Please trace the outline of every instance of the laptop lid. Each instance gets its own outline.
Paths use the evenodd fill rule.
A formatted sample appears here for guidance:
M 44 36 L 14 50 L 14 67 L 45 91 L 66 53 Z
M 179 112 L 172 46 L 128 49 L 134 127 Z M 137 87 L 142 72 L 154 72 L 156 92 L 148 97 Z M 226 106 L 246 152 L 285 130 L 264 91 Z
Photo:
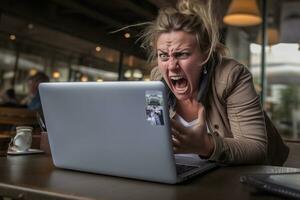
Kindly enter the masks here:
M 45 117 L 53 159 L 55 166 L 63 168 L 133 178 L 168 183 L 174 183 L 183 181 L 216 167 L 216 163 L 212 163 L 199 159 L 178 155 L 174 158 L 169 127 L 169 119 L 166 99 L 165 85 L 161 82 L 105 82 L 103 83 L 44 83 L 39 86 L 43 110 Z M 179 165 L 175 166 L 175 160 Z M 182 165 L 190 165 L 188 167 Z
M 169 183 L 175 183 L 177 179 L 176 171 L 169 128 L 169 122 L 168 111 L 166 108 L 165 86 L 160 82 L 104 82 L 102 83 L 44 83 L 40 84 L 39 89 L 41 97 L 42 106 L 45 118 L 54 165 L 58 167 L 97 173 L 154 181 Z

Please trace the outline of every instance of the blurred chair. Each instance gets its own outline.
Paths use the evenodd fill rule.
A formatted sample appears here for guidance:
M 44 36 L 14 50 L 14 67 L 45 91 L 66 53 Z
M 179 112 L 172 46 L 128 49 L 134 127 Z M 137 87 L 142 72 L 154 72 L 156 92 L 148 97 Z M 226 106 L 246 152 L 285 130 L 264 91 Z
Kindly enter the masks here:
M 21 125 L 25 125 L 32 126 L 37 124 L 36 116 L 36 112 L 30 111 L 25 108 L 16 108 L 4 107 L 0 107 L 0 124 L 14 125 L 18 126 Z
M 290 141 L 286 141 L 286 143 L 288 146 L 290 150 L 289 155 L 285 163 L 284 164 L 285 167 L 289 167 L 300 168 L 300 154 L 299 156 L 300 148 L 300 143 L 299 141 L 291 140 Z

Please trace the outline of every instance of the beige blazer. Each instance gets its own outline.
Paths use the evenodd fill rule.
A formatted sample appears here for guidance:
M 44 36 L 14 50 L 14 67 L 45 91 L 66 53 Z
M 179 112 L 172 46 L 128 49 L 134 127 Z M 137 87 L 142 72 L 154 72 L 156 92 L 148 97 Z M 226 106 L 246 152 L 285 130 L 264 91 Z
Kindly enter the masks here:
M 214 151 L 208 160 L 226 164 L 263 164 L 282 165 L 288 156 L 289 150 L 282 140 L 280 136 L 270 120 L 264 113 L 261 106 L 259 97 L 255 91 L 251 74 L 245 66 L 232 59 L 224 57 L 221 63 L 215 67 L 211 77 L 206 99 L 209 103 L 205 106 L 207 123 L 215 145 Z M 156 66 L 151 73 L 151 80 L 162 80 L 162 75 Z M 170 117 L 173 118 L 177 112 L 170 107 Z

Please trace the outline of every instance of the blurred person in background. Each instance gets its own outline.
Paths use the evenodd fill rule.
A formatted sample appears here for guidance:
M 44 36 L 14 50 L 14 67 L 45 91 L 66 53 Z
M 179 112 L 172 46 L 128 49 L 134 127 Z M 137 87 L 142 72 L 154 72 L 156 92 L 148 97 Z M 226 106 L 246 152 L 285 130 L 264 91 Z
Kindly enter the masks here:
M 29 110 L 36 111 L 42 111 L 40 97 L 38 89 L 39 84 L 43 82 L 49 82 L 49 78 L 45 73 L 41 72 L 38 72 L 34 75 L 29 77 L 27 81 L 29 93 L 27 97 L 24 100 L 23 98 L 22 104 L 26 105 Z
M 5 90 L 2 94 L 0 98 L 1 100 L 0 106 L 7 107 L 18 107 L 17 98 L 16 100 L 15 90 L 12 88 Z

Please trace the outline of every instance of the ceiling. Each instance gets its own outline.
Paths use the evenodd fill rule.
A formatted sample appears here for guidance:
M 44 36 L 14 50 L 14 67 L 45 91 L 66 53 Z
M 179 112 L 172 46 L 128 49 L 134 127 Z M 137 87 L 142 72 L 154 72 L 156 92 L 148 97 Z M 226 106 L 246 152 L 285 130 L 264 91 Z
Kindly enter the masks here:
M 142 4 L 138 1 L 114 0 L 107 1 L 89 0 L 42 0 L 28 0 L 24 1 L 14 0 L 2 0 L 0 3 L 0 8 L 3 14 L 9 14 L 20 18 L 28 23 L 38 24 L 56 31 L 62 32 L 88 41 L 97 44 L 101 44 L 108 47 L 141 57 L 145 57 L 144 53 L 139 49 L 138 45 L 133 45 L 136 39 L 136 35 L 139 31 L 139 29 L 135 28 L 130 29 L 132 37 L 128 39 L 123 39 L 124 30 L 114 34 L 109 33 L 111 32 L 131 24 L 153 20 L 157 12 L 157 6 L 151 2 L 143 1 Z M 51 34 L 46 38 L 49 40 L 54 40 L 58 38 L 51 38 Z M 23 30 L 16 30 L 20 36 Z
M 176 0 L 110 0 L 108 1 L 98 0 L 28 0 L 24 1 L 18 0 L 0 0 L 1 25 L 0 30 L 2 35 L 13 31 L 25 40 L 37 41 L 41 44 L 53 46 L 53 48 L 58 47 L 63 54 L 67 49 L 76 54 L 90 54 L 88 49 L 95 44 L 99 44 L 132 55 L 142 58 L 146 58 L 145 54 L 136 41 L 140 32 L 143 27 L 135 27 L 123 30 L 116 33 L 111 32 L 130 25 L 153 20 L 157 14 L 158 8 L 175 4 Z M 285 27 L 282 32 L 290 34 L 293 32 L 293 36 L 281 37 L 281 41 L 298 42 L 300 34 L 300 9 L 299 0 L 269 0 L 269 15 L 273 16 L 275 21 L 275 25 L 279 27 Z M 231 0 L 223 0 L 221 1 L 216 1 L 215 9 L 221 22 Z M 250 40 L 255 40 L 259 26 L 242 28 L 249 36 Z M 34 24 L 45 28 L 36 29 L 28 30 L 28 24 Z M 123 37 L 125 32 L 130 32 L 132 37 L 127 39 Z M 290 2 L 295 3 L 294 6 L 285 6 Z M 222 30 L 227 29 L 223 23 Z M 291 26 L 287 24 L 292 20 Z M 283 12 L 286 17 L 282 17 Z M 226 30 L 221 32 L 225 34 Z M 285 23 L 283 26 L 280 22 Z

